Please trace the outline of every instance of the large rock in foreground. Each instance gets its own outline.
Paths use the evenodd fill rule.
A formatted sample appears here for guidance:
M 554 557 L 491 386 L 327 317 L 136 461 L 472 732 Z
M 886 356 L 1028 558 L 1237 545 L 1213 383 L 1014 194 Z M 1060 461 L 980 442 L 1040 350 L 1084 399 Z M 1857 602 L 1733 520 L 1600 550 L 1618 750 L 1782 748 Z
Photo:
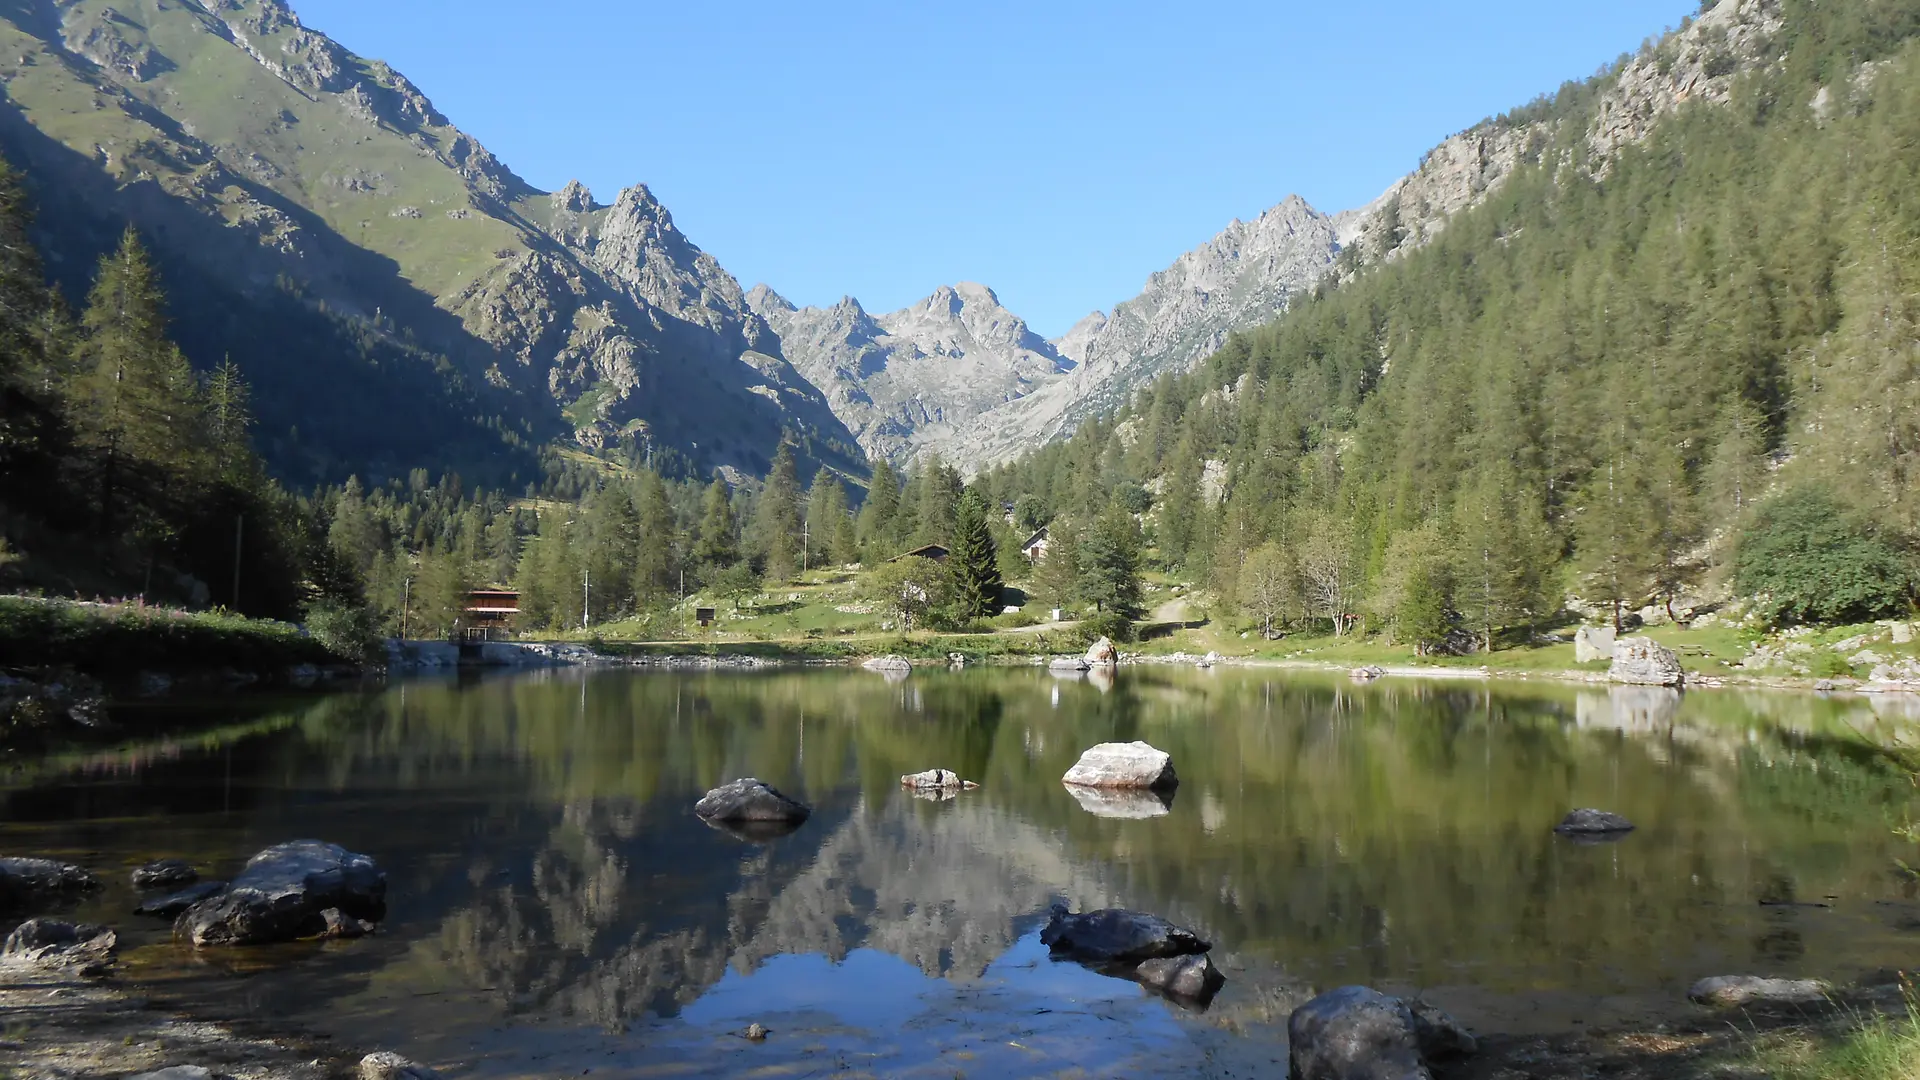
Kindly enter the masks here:
M 796 824 L 807 819 L 811 812 L 810 808 L 788 797 L 756 778 L 744 778 L 731 781 L 707 792 L 694 807 L 695 814 L 709 822 L 733 823 L 750 822 L 772 822 Z
M 1810 1004 L 1828 999 L 1834 993 L 1831 985 L 1821 980 L 1794 980 L 1748 976 L 1717 976 L 1700 980 L 1689 989 L 1688 998 L 1701 1005 L 1729 1007 L 1759 1004 Z
M 1108 909 L 1072 915 L 1063 904 L 1055 904 L 1049 922 L 1042 932 L 1041 940 L 1053 954 L 1088 962 L 1132 964 L 1157 958 L 1195 955 L 1208 952 L 1212 945 L 1192 932 L 1155 915 L 1118 909 Z
M 1348 986 L 1322 994 L 1296 1009 L 1289 1019 L 1291 1080 L 1431 1080 L 1428 1061 L 1475 1050 L 1475 1039 L 1439 1009 L 1409 1003 L 1362 986 Z
M 346 915 L 376 921 L 385 917 L 385 876 L 370 857 L 349 851 L 338 845 L 311 839 L 272 846 L 253 857 L 224 893 L 192 905 L 178 920 L 174 931 L 197 946 L 265 944 L 321 935 L 328 931 L 327 909 L 338 909 Z
M 1150 959 L 1141 963 L 1134 969 L 1132 977 L 1142 984 L 1182 1001 L 1206 1007 L 1226 980 L 1205 953 Z
M 23 911 L 72 900 L 103 887 L 95 876 L 78 866 L 45 859 L 18 857 L 0 858 L 0 911 Z
M 9 934 L 0 952 L 6 959 L 51 968 L 80 966 L 85 974 L 100 973 L 112 960 L 117 944 L 117 935 L 107 927 L 90 924 L 77 925 L 50 919 L 32 919 L 21 924 Z
M 1178 780 L 1169 754 L 1141 741 L 1128 743 L 1103 743 L 1090 748 L 1062 778 L 1065 784 L 1101 788 L 1125 788 L 1163 790 L 1177 786 Z
M 1609 681 L 1629 685 L 1652 686 L 1681 686 L 1684 682 L 1685 674 L 1678 658 L 1672 651 L 1646 637 L 1629 637 L 1617 641 L 1614 646 L 1609 676 Z
M 1120 660 L 1118 650 L 1109 638 L 1102 636 L 1091 645 L 1084 656 L 1084 660 L 1089 666 L 1116 666 Z

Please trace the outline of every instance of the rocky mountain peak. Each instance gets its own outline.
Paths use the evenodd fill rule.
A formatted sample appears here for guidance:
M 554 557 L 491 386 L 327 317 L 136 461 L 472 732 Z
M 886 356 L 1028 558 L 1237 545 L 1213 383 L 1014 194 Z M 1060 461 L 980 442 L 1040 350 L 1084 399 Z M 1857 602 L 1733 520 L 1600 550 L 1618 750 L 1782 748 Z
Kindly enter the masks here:
M 745 296 L 746 303 L 754 312 L 771 321 L 777 316 L 790 314 L 797 310 L 796 306 L 765 283 L 757 283 Z
M 590 213 L 596 209 L 592 195 L 589 189 L 576 179 L 570 181 L 561 189 L 550 196 L 553 207 L 557 211 L 574 214 Z

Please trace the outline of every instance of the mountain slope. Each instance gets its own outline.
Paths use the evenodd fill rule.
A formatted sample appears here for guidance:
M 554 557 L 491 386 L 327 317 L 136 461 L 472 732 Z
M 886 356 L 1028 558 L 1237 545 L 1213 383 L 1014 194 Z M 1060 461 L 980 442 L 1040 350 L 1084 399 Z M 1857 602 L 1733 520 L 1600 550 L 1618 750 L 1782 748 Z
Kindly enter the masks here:
M 199 364 L 229 351 L 255 384 L 269 453 L 282 466 L 322 473 L 402 464 L 486 470 L 503 452 L 570 435 L 589 447 L 650 439 L 699 464 L 763 469 L 784 428 L 799 432 L 816 454 L 854 468 L 851 436 L 783 359 L 770 329 L 746 308 L 738 283 L 674 228 L 670 215 L 639 186 L 604 207 L 576 186 L 551 196 L 534 190 L 444 117 L 404 76 L 305 28 L 280 0 L 7 0 L 0 4 L 0 146 L 24 166 L 34 187 L 51 262 L 71 293 L 82 287 L 92 258 L 127 220 L 139 227 L 174 284 L 176 331 Z M 467 431 L 465 442 L 416 438 L 421 431 Z M 283 327 L 331 327 L 318 343 Z
M 748 304 L 772 326 L 802 375 L 827 392 L 830 405 L 871 456 L 899 459 L 950 425 L 1031 392 L 1035 386 L 1072 368 L 1074 363 L 1002 306 L 991 289 L 970 282 L 943 288 L 909 308 L 875 318 L 850 297 L 829 308 L 797 308 L 763 284 L 748 294 Z

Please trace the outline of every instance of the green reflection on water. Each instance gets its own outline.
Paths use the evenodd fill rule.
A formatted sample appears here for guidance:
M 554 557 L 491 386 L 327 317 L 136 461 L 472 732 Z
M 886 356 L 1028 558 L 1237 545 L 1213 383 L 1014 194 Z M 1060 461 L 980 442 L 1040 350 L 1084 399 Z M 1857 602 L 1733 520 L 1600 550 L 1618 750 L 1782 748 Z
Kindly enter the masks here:
M 1504 994 L 1668 991 L 1700 975 L 1749 970 L 1845 977 L 1914 954 L 1912 884 L 1893 869 L 1904 849 L 1891 830 L 1913 810 L 1914 786 L 1891 752 L 1913 730 L 1899 703 L 1830 700 L 1807 696 L 1388 681 L 1368 687 L 1298 674 L 1129 669 L 1108 687 L 1024 669 L 920 673 L 901 683 L 848 671 L 723 674 L 560 673 L 468 683 L 423 683 L 327 699 L 292 716 L 283 731 L 233 733 L 252 752 L 240 766 L 243 806 L 188 811 L 123 832 L 119 859 L 184 848 L 230 865 L 260 843 L 314 833 L 374 852 L 395 876 L 396 920 L 377 963 L 351 968 L 362 996 L 455 989 L 486 995 L 501 1009 L 604 1022 L 686 1006 L 731 968 L 749 973 L 774 955 L 881 949 L 939 977 L 977 979 L 1053 899 L 1154 909 L 1201 928 L 1236 967 L 1223 1009 L 1232 1011 L 1237 987 L 1365 981 L 1397 986 L 1459 985 Z M 1082 748 L 1138 738 L 1171 752 L 1183 782 L 1170 807 L 1123 805 L 1133 820 L 1090 814 L 1058 782 Z M 801 832 L 766 848 L 742 845 L 693 822 L 686 809 L 709 785 L 754 774 L 821 808 Z M 1547 832 L 1566 810 L 1590 804 L 1621 812 L 1643 827 L 1621 844 L 1580 848 Z M 918 802 L 897 789 L 900 773 L 948 767 L 984 786 L 949 803 Z M 8 843 L 72 848 L 75 822 L 50 813 L 38 826 L 8 828 Z M 1831 908 L 1763 907 L 1761 901 L 1831 901 Z

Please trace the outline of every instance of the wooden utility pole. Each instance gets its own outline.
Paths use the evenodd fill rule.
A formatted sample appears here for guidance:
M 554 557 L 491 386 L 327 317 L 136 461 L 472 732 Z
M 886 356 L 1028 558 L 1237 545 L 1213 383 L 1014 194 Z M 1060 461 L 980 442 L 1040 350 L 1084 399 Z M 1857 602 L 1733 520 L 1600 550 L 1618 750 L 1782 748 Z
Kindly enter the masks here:
M 236 515 L 235 548 L 233 574 L 232 603 L 233 609 L 237 613 L 240 609 L 241 560 L 244 515 Z
M 589 626 L 590 620 L 589 616 L 590 592 L 590 569 L 585 569 L 583 573 L 583 601 L 582 622 L 583 630 Z

